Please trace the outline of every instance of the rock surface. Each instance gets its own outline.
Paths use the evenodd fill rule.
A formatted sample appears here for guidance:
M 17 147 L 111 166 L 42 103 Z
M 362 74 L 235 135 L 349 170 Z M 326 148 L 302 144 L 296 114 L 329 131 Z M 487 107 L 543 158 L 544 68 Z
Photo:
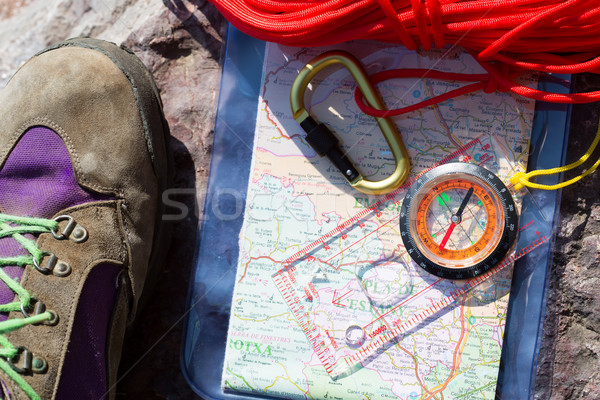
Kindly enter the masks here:
M 48 45 L 70 37 L 87 35 L 127 45 L 144 61 L 154 76 L 160 89 L 173 138 L 172 143 L 176 166 L 175 191 L 170 193 L 194 212 L 176 220 L 168 265 L 163 272 L 153 298 L 145 309 L 131 337 L 126 342 L 117 399 L 199 399 L 184 381 L 179 362 L 183 320 L 186 314 L 186 295 L 194 249 L 194 239 L 210 160 L 212 137 L 220 75 L 220 61 L 224 42 L 225 22 L 212 5 L 204 1 L 176 0 L 0 0 L 0 88 L 25 60 Z M 563 192 L 556 246 L 535 396 L 539 399 L 563 399 L 600 398 L 600 235 L 600 174 L 595 173 L 572 188 Z M 587 148 L 595 133 L 600 114 L 597 104 L 574 107 L 569 154 L 570 161 L 579 157 Z M 579 89 L 598 89 L 600 82 L 597 76 L 585 75 L 578 80 Z
M 549 292 L 545 323 L 537 375 L 535 399 L 600 399 L 600 174 L 595 172 L 576 184 L 562 191 L 560 213 Z M 567 162 L 574 162 L 588 149 L 597 131 L 600 111 L 598 103 L 573 107 Z M 599 90 L 600 86 L 600 75 L 585 74 L 577 77 L 576 84 L 577 91 Z M 600 155 L 597 149 L 591 159 L 596 160 Z

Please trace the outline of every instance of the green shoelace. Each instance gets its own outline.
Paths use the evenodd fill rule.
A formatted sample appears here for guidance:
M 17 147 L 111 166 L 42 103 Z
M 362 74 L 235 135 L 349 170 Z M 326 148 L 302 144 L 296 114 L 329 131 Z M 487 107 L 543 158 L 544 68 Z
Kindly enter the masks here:
M 24 234 L 34 234 L 49 233 L 58 229 L 58 221 L 45 219 L 13 216 L 0 213 L 0 239 L 10 237 L 17 241 L 29 254 L 15 257 L 0 258 L 0 278 L 17 296 L 18 300 L 5 304 L 0 304 L 0 312 L 6 312 L 27 310 L 32 303 L 32 295 L 3 270 L 3 266 L 15 266 L 40 265 L 45 253 L 37 247 L 36 241 L 26 238 Z M 30 398 L 36 400 L 41 398 L 24 379 L 22 375 L 15 370 L 7 360 L 11 360 L 18 355 L 21 349 L 10 343 L 4 334 L 17 330 L 26 325 L 39 323 L 52 320 L 56 316 L 49 311 L 45 311 L 39 314 L 0 322 L 0 369 L 6 373 Z

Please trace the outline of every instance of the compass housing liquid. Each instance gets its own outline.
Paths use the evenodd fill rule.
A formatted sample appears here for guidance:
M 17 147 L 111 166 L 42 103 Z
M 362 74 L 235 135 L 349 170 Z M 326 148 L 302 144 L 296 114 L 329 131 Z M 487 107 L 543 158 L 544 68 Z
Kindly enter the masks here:
M 450 279 L 465 279 L 474 277 L 483 273 L 500 263 L 510 250 L 516 240 L 518 228 L 518 217 L 515 204 L 509 190 L 496 175 L 484 168 L 474 164 L 458 163 L 449 163 L 435 168 L 422 175 L 410 188 L 403 202 L 400 217 L 401 236 L 408 254 L 420 267 L 437 276 Z

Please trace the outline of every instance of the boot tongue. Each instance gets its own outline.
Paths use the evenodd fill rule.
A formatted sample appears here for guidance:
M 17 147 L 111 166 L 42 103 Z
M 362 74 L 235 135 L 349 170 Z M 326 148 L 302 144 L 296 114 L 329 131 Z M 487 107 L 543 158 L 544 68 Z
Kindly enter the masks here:
M 51 129 L 39 126 L 27 130 L 10 153 L 0 172 L 0 213 L 19 216 L 50 218 L 65 208 L 93 201 L 110 199 L 109 197 L 83 190 L 77 183 L 69 152 L 63 140 Z M 0 258 L 28 255 L 26 251 L 12 238 L 0 238 Z M 5 283 L 0 281 L 0 303 L 4 304 L 14 300 L 14 292 L 7 287 Z M 20 280 L 23 273 L 23 267 L 7 266 L 3 270 L 16 280 Z M 0 314 L 0 321 L 6 320 L 7 316 Z

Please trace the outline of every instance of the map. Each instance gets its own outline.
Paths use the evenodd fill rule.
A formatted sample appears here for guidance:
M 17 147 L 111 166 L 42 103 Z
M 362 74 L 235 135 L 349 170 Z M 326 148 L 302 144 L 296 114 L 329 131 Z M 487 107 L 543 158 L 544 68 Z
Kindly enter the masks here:
M 239 239 L 240 249 L 222 379 L 223 390 L 290 399 L 492 399 L 495 395 L 512 271 L 508 267 L 467 293 L 444 301 L 460 289 L 460 284 L 430 276 L 413 263 L 403 247 L 397 219 L 408 183 L 387 197 L 368 196 L 352 189 L 328 159 L 319 157 L 304 139 L 305 134 L 290 114 L 289 90 L 299 70 L 309 61 L 329 48 L 303 49 L 267 43 L 244 222 Z M 504 93 L 479 92 L 394 118 L 409 153 L 412 167 L 410 182 L 429 167 L 449 161 L 473 162 L 484 166 L 506 181 L 511 174 L 525 170 L 535 102 Z M 355 82 L 345 69 L 331 68 L 318 75 L 309 86 L 305 100 L 311 116 L 329 126 L 364 177 L 377 181 L 394 170 L 394 160 L 374 119 L 360 112 L 354 101 Z M 356 42 L 335 46 L 359 57 L 369 74 L 395 68 L 424 68 L 463 73 L 484 73 L 480 66 L 458 48 L 416 53 L 402 47 L 376 42 Z M 462 84 L 424 78 L 386 81 L 377 86 L 387 108 L 400 108 L 457 88 Z M 435 313 L 423 313 L 432 305 L 441 302 Z M 524 84 L 535 85 L 535 77 L 523 77 Z

